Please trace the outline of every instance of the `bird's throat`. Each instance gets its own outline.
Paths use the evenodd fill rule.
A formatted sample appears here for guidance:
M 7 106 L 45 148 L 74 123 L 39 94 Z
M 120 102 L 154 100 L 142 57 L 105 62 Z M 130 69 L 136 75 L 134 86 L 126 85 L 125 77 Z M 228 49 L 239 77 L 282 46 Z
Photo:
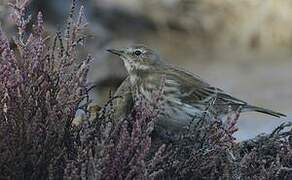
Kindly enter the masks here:
M 132 83 L 132 86 L 137 84 L 139 80 L 138 75 L 135 73 L 131 73 L 129 74 L 131 85 Z

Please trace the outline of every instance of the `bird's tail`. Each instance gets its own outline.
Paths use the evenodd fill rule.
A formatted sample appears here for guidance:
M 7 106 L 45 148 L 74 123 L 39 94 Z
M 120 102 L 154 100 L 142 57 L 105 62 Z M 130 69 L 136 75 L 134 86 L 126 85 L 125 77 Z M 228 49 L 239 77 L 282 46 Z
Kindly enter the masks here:
M 243 111 L 253 111 L 262 113 L 266 114 L 280 118 L 281 117 L 286 117 L 286 115 L 278 112 L 276 112 L 272 110 L 267 109 L 255 106 L 249 105 L 245 107 Z

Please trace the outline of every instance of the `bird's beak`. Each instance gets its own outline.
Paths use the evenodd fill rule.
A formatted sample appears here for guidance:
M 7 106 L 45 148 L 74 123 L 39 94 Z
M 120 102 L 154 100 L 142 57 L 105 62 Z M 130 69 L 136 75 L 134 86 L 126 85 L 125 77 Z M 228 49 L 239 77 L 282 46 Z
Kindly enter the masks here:
M 107 49 L 107 51 L 111 53 L 116 55 L 120 56 L 125 52 L 123 50 L 113 49 Z

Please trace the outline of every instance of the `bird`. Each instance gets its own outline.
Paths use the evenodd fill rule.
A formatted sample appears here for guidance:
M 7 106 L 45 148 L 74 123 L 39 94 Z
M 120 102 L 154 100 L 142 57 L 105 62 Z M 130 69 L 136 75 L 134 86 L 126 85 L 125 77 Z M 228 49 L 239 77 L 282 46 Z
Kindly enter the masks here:
M 125 48 L 115 49 L 109 49 L 106 51 L 118 56 L 123 62 L 127 72 L 128 76 L 117 90 L 115 95 L 125 97 L 119 100 L 119 106 L 118 111 L 124 115 L 130 112 L 133 105 L 135 97 L 141 95 L 145 99 L 151 101 L 153 92 L 157 91 L 163 82 L 163 88 L 162 99 L 164 99 L 163 106 L 163 110 L 160 115 L 157 123 L 160 128 L 164 130 L 176 131 L 188 125 L 196 117 L 202 117 L 207 109 L 213 117 L 220 118 L 226 117 L 230 111 L 236 111 L 240 108 L 240 112 L 247 112 L 254 111 L 270 115 L 278 118 L 287 116 L 286 115 L 272 110 L 252 105 L 223 91 L 219 88 L 212 86 L 197 75 L 175 66 L 167 63 L 161 58 L 159 54 L 155 51 L 143 45 L 134 45 Z

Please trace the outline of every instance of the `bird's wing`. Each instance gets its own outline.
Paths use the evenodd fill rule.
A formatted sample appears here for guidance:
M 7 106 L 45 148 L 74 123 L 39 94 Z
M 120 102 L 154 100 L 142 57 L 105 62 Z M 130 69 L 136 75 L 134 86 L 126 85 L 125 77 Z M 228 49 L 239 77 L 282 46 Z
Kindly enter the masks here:
M 121 84 L 114 94 L 114 97 L 119 97 L 115 99 L 113 103 L 114 103 L 114 111 L 115 109 L 114 115 L 114 119 L 122 119 L 126 117 L 130 112 L 132 110 L 133 104 L 133 100 L 132 96 L 130 80 L 129 75 Z
M 204 81 L 198 76 L 193 74 L 186 71 L 171 67 L 166 71 L 165 76 L 165 86 L 175 86 L 178 88 L 178 92 L 177 96 L 179 96 L 182 101 L 188 104 L 203 103 L 208 103 L 212 100 L 214 100 L 214 103 L 220 105 L 218 104 L 233 105 L 231 104 L 240 105 L 244 105 L 247 103 L 230 95 L 226 93 L 222 90 L 218 88 L 214 87 L 210 85 Z

